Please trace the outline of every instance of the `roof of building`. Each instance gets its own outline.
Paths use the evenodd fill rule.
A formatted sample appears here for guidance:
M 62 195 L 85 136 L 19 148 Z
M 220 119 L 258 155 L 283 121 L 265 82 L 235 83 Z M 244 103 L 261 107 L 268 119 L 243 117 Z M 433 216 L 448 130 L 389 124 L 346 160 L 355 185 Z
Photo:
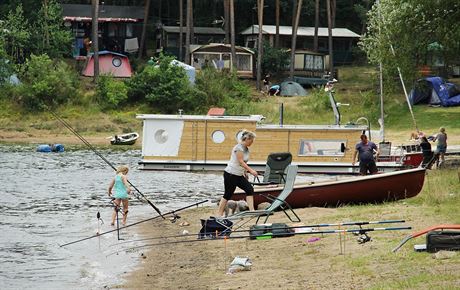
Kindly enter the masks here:
M 231 47 L 231 45 L 230 44 L 218 43 L 209 43 L 211 44 L 197 45 L 190 45 L 190 52 L 193 53 L 197 51 L 205 51 L 209 50 L 218 51 L 230 51 Z M 240 52 L 252 54 L 255 54 L 252 50 L 246 47 L 239 46 L 235 46 L 236 52 Z
M 123 6 L 103 5 L 99 5 L 99 18 L 114 18 L 137 19 L 144 19 L 144 6 Z M 62 4 L 63 12 L 63 16 L 65 17 L 88 18 L 86 17 L 92 18 L 91 9 L 91 5 L 75 4 Z
M 357 38 L 361 37 L 361 36 L 346 28 L 332 28 L 332 36 L 334 37 Z M 298 27 L 297 36 L 309 36 L 314 37 L 315 28 L 313 27 Z M 253 35 L 259 33 L 259 25 L 252 25 L 240 33 L 243 35 Z M 263 25 L 263 34 L 274 35 L 276 34 L 276 25 Z M 292 26 L 279 26 L 279 35 L 292 35 Z M 328 27 L 318 27 L 318 36 L 323 37 L 328 37 Z
M 194 33 L 197 34 L 218 34 L 225 35 L 225 31 L 221 28 L 213 27 L 194 27 Z M 172 33 L 179 33 L 180 31 L 180 27 L 178 26 L 163 26 L 162 28 L 165 32 Z M 184 35 L 186 32 L 186 28 L 184 25 L 182 33 L 183 31 Z

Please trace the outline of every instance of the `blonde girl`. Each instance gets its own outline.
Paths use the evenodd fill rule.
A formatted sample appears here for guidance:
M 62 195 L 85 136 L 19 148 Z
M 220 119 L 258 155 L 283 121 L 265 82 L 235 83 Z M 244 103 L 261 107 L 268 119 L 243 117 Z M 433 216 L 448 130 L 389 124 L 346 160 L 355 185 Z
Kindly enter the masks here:
M 128 211 L 128 194 L 132 191 L 127 180 L 126 174 L 127 176 L 129 169 L 126 165 L 123 165 L 119 167 L 118 166 L 115 178 L 111 182 L 108 189 L 108 195 L 115 198 L 114 202 L 115 206 L 114 211 L 112 215 L 112 220 L 111 225 L 113 226 L 115 222 L 116 215 L 120 205 L 122 202 L 123 208 L 123 215 L 122 224 L 126 226 L 126 222 Z

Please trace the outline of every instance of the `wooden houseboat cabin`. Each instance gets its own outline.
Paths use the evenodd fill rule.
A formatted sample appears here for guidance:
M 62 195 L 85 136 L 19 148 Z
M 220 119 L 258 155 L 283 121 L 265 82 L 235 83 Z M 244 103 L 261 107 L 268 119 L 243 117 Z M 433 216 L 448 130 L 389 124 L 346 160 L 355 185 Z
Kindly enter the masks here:
M 262 123 L 264 118 L 260 115 L 242 116 L 175 115 L 161 115 L 143 114 L 136 117 L 143 120 L 142 162 L 138 162 L 142 169 L 199 171 L 200 170 L 223 170 L 228 162 L 232 148 L 238 141 L 243 128 L 253 131 L 257 134 L 256 140 L 250 149 L 251 154 L 249 165 L 259 171 L 263 171 L 269 154 L 276 152 L 291 152 L 293 159 L 293 163 L 299 165 L 299 171 L 306 173 L 353 173 L 358 169 L 351 167 L 353 149 L 363 131 L 368 130 L 368 126 L 356 125 L 267 125 Z

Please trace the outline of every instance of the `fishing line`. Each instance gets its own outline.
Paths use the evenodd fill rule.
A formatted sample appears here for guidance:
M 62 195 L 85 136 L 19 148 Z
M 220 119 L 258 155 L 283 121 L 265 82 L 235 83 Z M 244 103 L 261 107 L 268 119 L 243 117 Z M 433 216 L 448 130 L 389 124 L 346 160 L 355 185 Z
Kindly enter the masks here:
M 406 220 L 384 220 L 382 221 L 361 221 L 353 222 L 331 223 L 327 223 L 307 225 L 286 227 L 282 229 L 291 229 L 314 228 L 326 227 L 339 226 L 358 226 L 374 224 L 402 223 Z M 214 232 L 206 232 L 202 233 L 198 233 L 179 235 L 161 236 L 132 240 L 122 242 L 115 244 L 109 245 L 112 247 L 117 245 L 129 243 L 140 242 L 150 240 L 155 240 L 173 238 L 183 238 L 195 236 L 202 235 L 214 234 Z M 249 230 L 232 230 L 228 233 L 240 233 L 251 232 L 250 228 Z M 221 232 L 221 233 L 225 233 L 225 230 Z
M 112 232 L 117 231 L 117 229 L 113 229 L 105 232 L 87 237 L 60 245 L 60 247 L 64 247 L 73 244 L 104 235 Z M 194 206 L 197 206 L 204 203 L 208 201 L 209 200 L 202 200 L 204 201 L 197 202 L 193 204 L 165 213 L 164 215 L 169 215 L 190 208 Z M 156 219 L 161 216 L 157 216 L 150 218 L 133 223 L 119 228 L 122 230 L 148 221 Z
M 104 157 L 101 153 L 97 151 L 95 147 L 93 146 L 81 135 L 68 123 L 53 111 L 47 106 L 43 104 L 46 109 L 59 121 L 68 129 L 75 135 L 86 145 L 99 157 L 114 170 L 116 171 L 117 170 L 113 164 Z M 160 210 L 140 191 L 137 187 L 128 180 L 126 181 L 135 189 L 137 193 L 143 197 L 145 201 L 147 201 L 152 208 L 164 219 L 165 219 L 162 214 Z M 137 199 L 141 201 L 141 200 L 138 196 L 134 194 L 134 195 Z
M 371 228 L 349 229 L 338 229 L 318 231 L 313 231 L 296 233 L 294 232 L 289 234 L 289 236 L 305 235 L 316 234 L 323 234 L 344 233 L 348 232 L 353 233 L 364 234 L 370 231 L 379 231 L 402 230 L 409 230 L 413 227 L 389 227 L 387 228 Z M 243 236 L 233 236 L 235 237 L 228 236 L 222 237 L 216 236 L 216 238 L 210 239 L 183 240 L 181 241 L 169 241 L 165 242 L 142 245 L 129 248 L 124 251 L 132 251 L 138 249 L 156 246 L 177 244 L 201 242 L 212 241 L 227 239 L 236 239 L 251 238 L 251 235 L 245 235 Z M 117 254 L 124 250 L 120 250 L 109 253 L 105 256 L 108 257 L 112 255 Z M 273 238 L 277 236 L 276 234 L 272 234 Z

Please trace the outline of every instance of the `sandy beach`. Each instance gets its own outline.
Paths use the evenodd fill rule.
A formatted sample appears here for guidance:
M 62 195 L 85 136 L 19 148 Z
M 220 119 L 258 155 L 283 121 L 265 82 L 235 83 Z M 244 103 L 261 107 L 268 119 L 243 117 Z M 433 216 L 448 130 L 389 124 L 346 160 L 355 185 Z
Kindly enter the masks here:
M 126 275 L 126 283 L 117 287 L 125 289 L 366 289 L 370 288 L 385 289 L 388 281 L 404 281 L 408 276 L 429 274 L 434 275 L 457 275 L 455 285 L 460 286 L 460 269 L 459 256 L 449 260 L 439 261 L 432 259 L 431 254 L 423 253 L 414 253 L 412 249 L 413 243 L 409 243 L 399 253 L 391 253 L 391 249 L 399 243 L 402 238 L 409 234 L 409 231 L 370 232 L 373 241 L 358 245 L 356 236 L 349 234 L 302 235 L 264 240 L 234 239 L 226 240 L 214 240 L 185 243 L 168 244 L 167 241 L 196 240 L 195 236 L 189 238 L 161 239 L 146 241 L 144 243 L 161 243 L 163 244 L 137 250 L 139 256 L 144 257 L 138 269 Z M 161 237 L 181 234 L 185 230 L 191 233 L 197 233 L 201 227 L 199 218 L 206 218 L 215 213 L 216 208 L 202 207 L 181 213 L 182 218 L 175 223 L 162 221 L 144 225 L 140 230 L 145 237 Z M 419 220 L 418 214 L 424 209 L 406 205 L 404 201 L 390 205 L 365 206 L 362 220 L 376 220 L 402 218 L 408 221 L 405 225 L 410 225 L 417 229 L 433 222 L 432 218 L 425 218 L 422 223 L 413 221 Z M 351 207 L 339 208 L 308 208 L 295 210 L 302 219 L 301 223 L 288 225 L 307 225 L 312 223 L 350 221 L 348 217 Z M 253 263 L 251 270 L 226 274 L 230 264 L 235 256 L 249 257 Z M 283 213 L 279 212 L 270 218 L 269 222 L 289 222 Z M 410 266 L 401 270 L 401 259 Z M 186 220 L 191 226 L 180 226 Z M 246 225 L 254 224 L 254 219 Z M 319 238 L 312 242 L 313 237 Z M 414 260 L 413 255 L 419 255 Z M 422 265 L 419 259 L 423 259 Z

